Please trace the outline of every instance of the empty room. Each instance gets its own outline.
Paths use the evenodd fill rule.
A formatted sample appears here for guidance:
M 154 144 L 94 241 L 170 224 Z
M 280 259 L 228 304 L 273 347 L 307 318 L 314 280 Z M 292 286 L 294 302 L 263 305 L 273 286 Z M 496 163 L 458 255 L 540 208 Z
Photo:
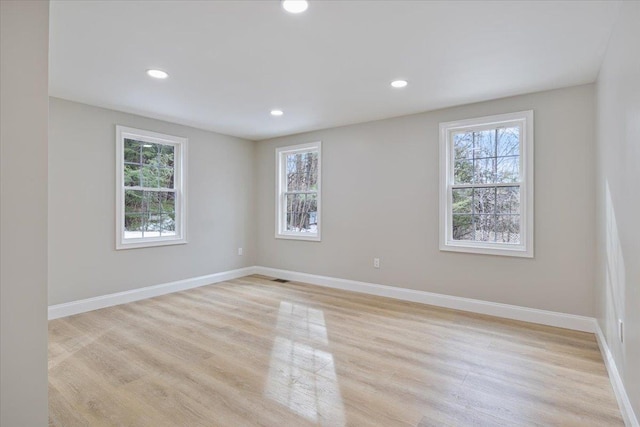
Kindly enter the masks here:
M 617 426 L 640 427 L 640 184 L 640 1 L 358 1 L 304 0 L 166 1 L 1 0 L 1 350 L 0 423 L 1 427 L 162 426 Z

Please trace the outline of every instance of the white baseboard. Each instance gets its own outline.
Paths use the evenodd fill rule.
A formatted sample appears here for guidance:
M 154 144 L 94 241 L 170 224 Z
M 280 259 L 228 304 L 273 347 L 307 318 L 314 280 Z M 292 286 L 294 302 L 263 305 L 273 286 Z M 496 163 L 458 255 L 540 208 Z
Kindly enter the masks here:
M 48 316 L 49 320 L 55 319 L 81 313 L 126 303 L 207 285 L 250 275 L 255 273 L 255 267 L 248 267 L 187 279 L 162 284 L 115 293 L 71 302 L 54 305 L 48 307 Z
M 595 332 L 595 322 L 594 318 L 505 304 L 415 290 L 397 287 L 316 275 L 272 268 L 256 266 L 254 273 L 279 278 L 333 288 L 415 302 L 476 313 L 558 327 L 587 332 Z
M 49 320 L 116 305 L 189 289 L 254 274 L 259 274 L 333 288 L 437 306 L 552 326 L 593 333 L 596 329 L 596 322 L 593 318 L 524 307 L 440 294 L 397 287 L 350 280 L 258 266 L 244 268 L 167 283 L 50 306 L 48 310 Z
M 640 427 L 640 424 L 635 414 L 629 398 L 625 389 L 614 359 L 603 333 L 598 322 L 596 322 L 596 336 L 611 383 L 617 400 L 626 426 L 629 427 Z

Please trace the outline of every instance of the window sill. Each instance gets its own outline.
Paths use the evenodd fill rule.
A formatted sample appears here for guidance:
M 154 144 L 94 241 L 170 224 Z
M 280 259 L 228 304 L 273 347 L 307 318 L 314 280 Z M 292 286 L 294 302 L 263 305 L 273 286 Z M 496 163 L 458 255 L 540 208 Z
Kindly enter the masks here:
M 187 244 L 188 243 L 186 239 L 181 238 L 179 239 L 169 239 L 155 240 L 139 241 L 124 243 L 120 242 L 116 243 L 116 250 L 121 250 L 142 248 L 151 247 L 166 246 Z
M 449 242 L 440 245 L 440 251 L 446 251 L 466 253 L 491 255 L 515 257 L 534 258 L 533 249 L 529 249 L 524 246 L 519 245 L 517 246 L 497 245 L 467 244 L 462 244 L 458 242 Z
M 321 240 L 320 236 L 316 234 L 312 235 L 296 234 L 276 234 L 275 237 L 276 239 L 293 240 L 307 241 L 320 242 Z

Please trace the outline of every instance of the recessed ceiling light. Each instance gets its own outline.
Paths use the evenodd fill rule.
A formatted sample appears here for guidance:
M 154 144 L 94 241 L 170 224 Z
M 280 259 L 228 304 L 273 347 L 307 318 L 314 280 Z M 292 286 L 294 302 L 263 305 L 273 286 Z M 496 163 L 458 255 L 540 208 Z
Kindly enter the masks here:
M 408 82 L 404 80 L 396 80 L 391 82 L 391 86 L 395 88 L 403 88 L 407 86 Z
M 165 71 L 154 69 L 150 69 L 146 71 L 148 75 L 154 78 L 161 79 L 165 79 L 168 77 L 168 73 L 165 72 Z
M 287 12 L 295 14 L 301 13 L 307 10 L 308 6 L 308 1 L 304 0 L 282 0 L 282 6 Z
M 148 148 L 152 147 L 154 145 L 150 144 L 143 144 L 143 147 Z
M 282 116 L 284 114 L 282 110 L 281 110 L 273 109 L 275 110 L 271 110 L 270 114 L 274 116 Z

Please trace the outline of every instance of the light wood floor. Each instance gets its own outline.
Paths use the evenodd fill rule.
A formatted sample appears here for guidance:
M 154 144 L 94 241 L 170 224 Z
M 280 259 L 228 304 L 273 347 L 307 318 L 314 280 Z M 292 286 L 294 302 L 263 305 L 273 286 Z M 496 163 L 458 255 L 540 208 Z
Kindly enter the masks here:
M 256 275 L 223 283 L 56 320 L 49 322 L 49 396 L 50 426 L 280 426 L 514 426 L 619 426 L 623 424 L 594 335 L 506 320 L 291 282 L 284 285 Z

